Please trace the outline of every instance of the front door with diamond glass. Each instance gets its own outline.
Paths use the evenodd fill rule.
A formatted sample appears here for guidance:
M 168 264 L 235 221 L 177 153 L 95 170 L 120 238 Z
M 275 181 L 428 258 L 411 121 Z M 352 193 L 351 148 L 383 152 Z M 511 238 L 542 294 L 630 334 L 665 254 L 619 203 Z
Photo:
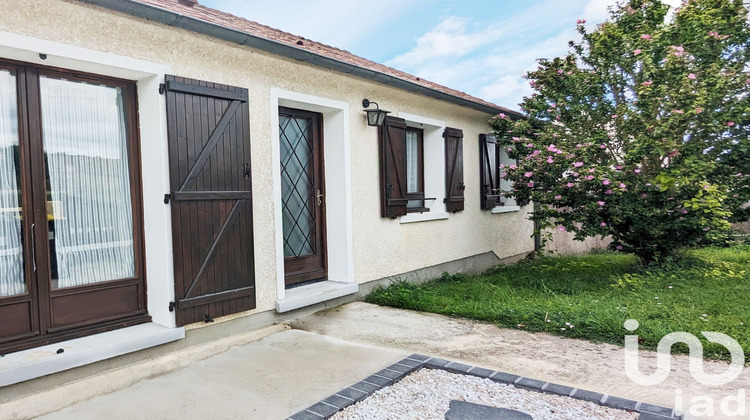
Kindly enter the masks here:
M 325 280 L 326 276 L 325 213 L 325 197 L 322 142 L 322 115 L 317 113 L 287 108 L 279 108 L 279 123 L 282 199 L 283 234 L 285 265 L 285 283 L 287 287 L 310 281 Z

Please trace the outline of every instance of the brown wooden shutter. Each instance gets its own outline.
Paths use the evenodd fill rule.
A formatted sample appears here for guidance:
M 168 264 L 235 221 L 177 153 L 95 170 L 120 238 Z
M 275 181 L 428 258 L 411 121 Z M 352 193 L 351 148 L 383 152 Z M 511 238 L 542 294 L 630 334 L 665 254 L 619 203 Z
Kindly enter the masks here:
M 499 205 L 502 205 L 500 191 L 499 148 L 495 137 L 487 134 L 480 134 L 479 138 L 480 156 L 481 163 L 480 172 L 480 189 L 481 209 L 491 209 Z
M 446 196 L 445 200 L 447 211 L 452 212 L 464 211 L 464 192 L 465 188 L 463 176 L 463 150 L 462 143 L 463 135 L 462 130 L 453 128 L 446 128 L 443 134 L 445 141 L 446 182 Z
M 393 117 L 387 117 L 384 126 L 379 128 L 380 161 L 381 167 L 381 216 L 394 218 L 407 214 L 406 181 L 406 124 L 404 119 Z
M 176 320 L 180 326 L 255 308 L 254 266 L 248 94 L 247 89 L 167 75 L 165 79 L 168 130 L 174 262 Z

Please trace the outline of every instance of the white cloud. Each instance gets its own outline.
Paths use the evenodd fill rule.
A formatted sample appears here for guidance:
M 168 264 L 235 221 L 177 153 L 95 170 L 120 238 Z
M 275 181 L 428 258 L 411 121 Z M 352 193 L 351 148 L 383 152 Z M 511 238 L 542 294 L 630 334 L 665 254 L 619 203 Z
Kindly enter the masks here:
M 417 40 L 417 45 L 411 50 L 394 58 L 386 63 L 387 65 L 404 68 L 414 67 L 415 63 L 423 63 L 427 61 L 449 57 L 454 58 L 464 56 L 496 40 L 500 37 L 501 32 L 493 28 L 488 28 L 477 32 L 467 33 L 467 27 L 470 20 L 457 17 L 449 17 L 443 21 Z

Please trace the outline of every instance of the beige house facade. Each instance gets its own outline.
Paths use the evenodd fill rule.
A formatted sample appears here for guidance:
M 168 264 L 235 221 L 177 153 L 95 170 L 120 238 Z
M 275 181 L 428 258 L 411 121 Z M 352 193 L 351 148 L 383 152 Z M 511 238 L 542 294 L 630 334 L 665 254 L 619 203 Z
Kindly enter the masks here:
M 186 0 L 136 1 L 4 0 L 0 28 L 0 75 L 4 75 L 6 139 L 0 146 L 15 154 L 15 172 L 8 170 L 7 198 L 2 210 L 17 215 L 8 219 L 0 246 L 0 272 L 10 286 L 0 290 L 0 313 L 8 326 L 0 331 L 0 386 L 7 386 L 71 368 L 181 340 L 197 331 L 252 319 L 255 326 L 279 321 L 279 317 L 348 297 L 352 299 L 387 281 L 423 279 L 447 271 L 479 270 L 502 261 L 522 258 L 534 250 L 533 226 L 525 214 L 532 209 L 511 202 L 483 209 L 481 137 L 492 114 L 512 111 L 337 50 L 226 15 Z M 366 98 L 391 112 L 385 126 L 368 126 L 362 101 Z

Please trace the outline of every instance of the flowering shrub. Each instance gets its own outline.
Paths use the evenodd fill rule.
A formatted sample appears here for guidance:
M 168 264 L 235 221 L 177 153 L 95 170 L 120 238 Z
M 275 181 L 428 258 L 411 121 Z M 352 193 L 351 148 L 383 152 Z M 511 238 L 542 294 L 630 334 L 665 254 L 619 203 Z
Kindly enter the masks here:
M 742 206 L 750 200 L 750 143 L 748 136 L 750 129 L 750 74 L 748 70 L 750 35 L 747 11 L 740 0 L 688 0 L 670 16 L 669 7 L 656 0 L 633 0 L 610 11 L 610 19 L 588 33 L 582 20 L 576 25 L 583 41 L 570 43 L 571 51 L 566 57 L 539 60 L 539 67 L 526 75 L 535 92 L 521 104 L 529 118 L 515 121 L 501 113 L 490 120 L 491 127 L 517 165 L 503 169 L 503 176 L 514 182 L 515 200 L 531 200 L 537 205 L 532 216 L 540 229 L 554 227 L 575 233 L 576 240 L 595 235 L 611 235 L 613 249 L 635 253 L 643 262 L 652 262 L 671 255 L 681 247 L 721 240 L 728 231 L 729 222 L 748 220 L 750 210 Z

